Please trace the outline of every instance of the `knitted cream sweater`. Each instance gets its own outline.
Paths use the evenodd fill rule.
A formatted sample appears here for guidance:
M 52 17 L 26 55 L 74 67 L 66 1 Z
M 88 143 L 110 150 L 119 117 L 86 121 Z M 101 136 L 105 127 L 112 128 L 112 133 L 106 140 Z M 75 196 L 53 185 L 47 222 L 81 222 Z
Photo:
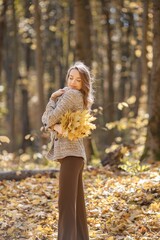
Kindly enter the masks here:
M 56 101 L 50 100 L 47 105 L 42 117 L 42 123 L 44 124 L 45 128 L 48 128 L 53 125 L 60 122 L 60 120 L 61 116 L 65 114 L 68 110 L 75 111 L 79 110 L 83 110 L 84 106 L 82 93 L 78 90 L 73 89 L 66 87 L 68 88 L 64 88 L 65 92 L 64 94 L 59 97 L 58 97 Z M 53 160 L 58 160 L 64 158 L 68 156 L 73 156 L 82 157 L 86 162 L 86 155 L 84 146 L 83 141 L 83 139 L 79 139 L 71 141 L 68 138 L 60 137 L 58 139 L 54 137 L 54 131 L 51 131 L 51 147 L 46 157 Z

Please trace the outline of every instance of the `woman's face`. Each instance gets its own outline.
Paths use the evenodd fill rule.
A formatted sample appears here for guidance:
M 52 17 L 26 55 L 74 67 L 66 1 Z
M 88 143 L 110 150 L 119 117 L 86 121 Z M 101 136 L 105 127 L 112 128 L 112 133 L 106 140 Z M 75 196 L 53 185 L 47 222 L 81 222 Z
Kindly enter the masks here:
M 82 81 L 79 71 L 76 69 L 72 69 L 70 72 L 67 80 L 68 86 L 69 87 L 73 89 L 80 90 L 82 87 Z

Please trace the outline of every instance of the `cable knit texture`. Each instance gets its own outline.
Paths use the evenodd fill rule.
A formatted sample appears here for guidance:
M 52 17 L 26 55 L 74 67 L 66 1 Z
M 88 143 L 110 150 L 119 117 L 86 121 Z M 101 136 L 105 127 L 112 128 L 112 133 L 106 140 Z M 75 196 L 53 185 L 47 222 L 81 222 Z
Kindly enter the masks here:
M 78 90 L 73 89 L 66 87 L 65 89 L 64 87 L 65 92 L 64 94 L 59 97 L 58 97 L 56 101 L 50 100 L 47 105 L 42 117 L 42 122 L 44 125 L 46 129 L 55 124 L 60 122 L 61 117 L 69 110 L 73 111 L 82 110 L 84 109 L 83 97 L 82 93 Z M 47 155 L 46 154 L 46 158 L 53 160 L 58 160 L 64 158 L 68 156 L 72 156 L 81 157 L 86 161 L 86 155 L 84 146 L 83 139 L 79 139 L 75 140 L 72 141 L 67 138 L 62 137 L 56 138 L 55 137 L 55 132 L 51 130 L 51 147 Z

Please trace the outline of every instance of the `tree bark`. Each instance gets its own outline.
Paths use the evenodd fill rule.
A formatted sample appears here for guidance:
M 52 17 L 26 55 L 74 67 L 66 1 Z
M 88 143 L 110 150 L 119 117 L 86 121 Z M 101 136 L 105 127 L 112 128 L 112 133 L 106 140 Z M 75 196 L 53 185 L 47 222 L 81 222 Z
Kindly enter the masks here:
M 74 58 L 73 57 L 73 52 L 71 44 L 71 40 L 73 35 L 73 24 L 71 24 L 71 20 L 72 22 L 74 18 L 74 8 L 72 2 L 72 0 L 69 0 L 69 11 L 68 9 L 69 20 L 67 26 L 67 33 L 68 31 L 67 38 L 67 45 L 66 60 L 65 67 L 66 65 L 66 71 L 68 68 L 70 63 L 70 59 Z
M 136 92 L 136 100 L 134 110 L 134 116 L 136 117 L 138 116 L 138 112 L 140 103 L 140 99 L 142 92 L 141 93 L 142 81 L 142 63 L 140 58 L 137 58 L 136 61 L 136 75 L 137 79 Z
M 159 79 L 160 73 L 160 22 L 160 6 L 159 1 L 155 0 L 153 0 L 153 65 L 151 75 L 151 92 L 150 105 L 150 109 L 149 116 L 150 114 L 148 129 L 147 135 L 146 146 L 144 154 L 146 154 L 142 157 L 151 157 L 155 160 L 160 160 L 160 110 L 159 112 L 160 106 L 160 77 Z
M 142 79 L 143 85 L 144 83 L 147 87 L 148 81 L 148 75 L 147 58 L 147 39 L 148 23 L 148 14 L 149 0 L 143 0 L 143 14 L 142 18 L 143 16 L 142 31 L 142 54 L 141 58 L 142 66 Z
M 15 2 L 13 1 L 11 2 L 12 16 L 12 24 L 8 19 L 7 26 L 7 32 L 5 42 L 6 51 L 5 62 L 5 67 L 8 91 L 7 92 L 7 100 L 8 114 L 7 118 L 8 124 L 8 134 L 11 141 L 9 145 L 9 151 L 12 152 L 15 150 L 16 143 L 15 132 L 15 97 L 16 83 L 18 76 L 18 42 L 17 31 L 18 33 L 17 26 L 17 22 L 15 10 Z M 10 35 L 10 32 L 12 28 L 13 30 L 13 36 Z
M 24 152 L 28 146 L 31 145 L 31 142 L 25 139 L 25 136 L 30 133 L 30 127 L 29 118 L 28 101 L 28 90 L 26 85 L 22 83 L 21 86 L 22 101 L 22 105 L 21 109 L 22 113 L 21 116 L 22 114 L 22 140 L 21 147 Z
M 41 28 L 41 13 L 39 4 L 39 0 L 34 0 L 35 14 L 35 23 L 36 41 L 36 62 L 37 80 L 38 97 L 39 105 L 38 103 L 39 109 L 39 116 L 38 127 L 42 126 L 41 125 L 41 117 L 44 111 L 45 105 L 44 96 L 43 79 L 44 68 L 43 57 L 42 45 Z
M 105 16 L 106 20 L 106 22 L 105 27 L 106 25 L 106 31 L 108 43 L 107 51 L 108 65 L 108 77 L 107 75 L 108 80 L 108 92 L 106 93 L 104 93 L 108 95 L 107 103 L 108 101 L 109 105 L 108 103 L 108 108 L 107 112 L 105 108 L 106 102 L 104 102 L 104 114 L 108 114 L 107 121 L 110 122 L 114 121 L 114 93 L 113 80 L 114 82 L 113 75 L 113 67 L 112 52 L 113 48 L 112 50 L 111 30 L 111 27 L 109 21 L 110 18 L 109 13 L 110 7 L 109 5 L 110 1 L 106 0 L 101 0 L 102 6 L 102 11 Z M 107 78 L 106 80 L 103 82 L 107 81 Z
M 74 3 L 74 14 L 75 20 L 76 48 L 76 56 L 75 54 L 76 60 L 80 60 L 84 62 L 87 66 L 91 67 L 92 59 L 92 53 L 91 34 L 90 26 L 91 20 L 91 11 L 90 7 L 89 0 L 75 0 Z M 91 159 L 92 151 L 92 147 L 91 140 L 90 138 L 86 138 L 84 141 L 88 163 Z
M 5 13 L 7 8 L 7 4 L 5 3 L 8 3 L 4 0 L 3 1 L 1 7 L 2 8 L 0 14 L 0 86 L 1 84 L 1 79 L 2 63 L 2 53 L 3 51 L 2 52 L 3 46 L 4 33 L 5 29 Z
M 135 112 L 135 117 L 137 117 L 139 108 L 140 100 L 141 94 L 142 96 L 141 86 L 144 85 L 145 85 L 147 89 L 148 81 L 148 75 L 147 58 L 147 38 L 148 20 L 148 7 L 149 1 L 147 0 L 143 0 L 143 10 L 144 8 L 142 19 L 143 22 L 142 27 L 142 52 L 140 60 L 138 58 L 137 63 L 137 69 L 138 67 L 137 76 L 138 81 L 137 83 L 136 100 L 135 105 L 135 109 L 134 114 Z M 147 95 L 147 92 L 146 93 Z
M 28 90 L 29 78 L 28 80 L 30 65 L 30 57 L 31 53 L 30 44 L 27 43 L 25 44 L 24 45 L 25 62 L 26 66 L 26 76 L 20 77 L 21 79 L 20 83 L 22 99 L 21 109 L 22 121 L 22 138 L 21 147 L 23 151 L 25 151 L 27 147 L 31 145 L 31 141 L 29 141 L 26 139 L 25 138 L 26 135 L 30 133 L 30 128 L 29 113 L 28 102 L 29 98 L 28 94 Z M 25 18 L 28 19 L 32 16 L 31 15 L 29 9 L 29 4 L 30 4 L 27 0 L 24 4 L 25 12 Z M 23 77 L 24 79 L 26 81 L 23 81 Z
M 91 34 L 90 24 L 91 20 L 91 11 L 90 7 L 89 0 L 75 0 L 74 3 L 74 9 L 75 21 L 75 25 L 76 51 L 76 60 L 80 60 L 85 62 L 84 63 L 90 67 L 91 65 L 92 57 L 92 53 Z
M 134 25 L 133 16 L 132 12 L 128 12 L 124 14 L 123 12 L 121 15 L 122 20 L 128 22 L 128 24 L 127 29 L 124 25 L 124 21 L 123 24 L 121 21 L 121 37 L 120 44 L 121 62 L 121 69 L 119 86 L 118 90 L 119 94 L 118 99 L 119 102 L 123 102 L 128 97 L 127 93 L 128 88 L 127 88 L 130 83 L 129 84 L 130 80 L 131 60 L 130 45 L 129 41 L 132 33 L 132 26 Z M 117 118 L 120 119 L 125 116 L 125 111 L 120 111 L 118 110 L 117 114 Z M 124 7 L 124 2 L 122 2 L 122 7 Z

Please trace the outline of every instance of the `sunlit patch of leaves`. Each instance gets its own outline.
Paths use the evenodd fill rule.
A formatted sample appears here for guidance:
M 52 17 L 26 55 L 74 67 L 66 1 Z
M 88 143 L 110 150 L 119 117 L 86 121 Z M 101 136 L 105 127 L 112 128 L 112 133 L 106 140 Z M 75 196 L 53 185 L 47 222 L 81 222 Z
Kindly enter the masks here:
M 45 156 L 47 149 L 45 144 L 43 147 L 42 153 L 29 151 L 23 152 L 19 154 L 11 153 L 7 152 L 6 150 L 2 150 L 2 151 L 0 154 L 0 169 L 1 171 L 20 170 L 27 170 L 40 169 L 57 168 L 57 163 L 47 159 L 43 157 Z
M 18 153 L 10 153 L 6 150 L 5 149 L 5 145 L 4 144 L 8 144 L 10 143 L 10 139 L 6 136 L 0 136 L 0 145 L 1 149 L 0 154 L 0 169 L 1 171 L 18 170 L 25 170 L 40 169 L 53 168 L 57 168 L 57 164 L 55 162 L 51 161 L 48 160 L 44 158 L 47 152 L 47 146 L 45 145 L 42 146 L 42 152 L 32 152 L 34 151 L 30 148 L 26 149 L 26 152 L 23 152 L 22 149 L 19 149 Z M 36 138 L 37 137 L 36 134 L 27 134 L 25 137 L 26 140 L 33 142 Z
M 146 135 L 148 122 L 148 114 L 144 114 L 144 112 L 142 112 L 136 117 L 134 117 L 132 112 L 130 112 L 128 117 L 122 118 L 118 121 L 111 122 L 106 124 L 106 128 L 109 130 L 113 129 L 114 128 L 118 131 L 121 138 L 121 142 L 126 142 L 129 144 L 144 145 L 146 139 Z
M 145 144 L 147 131 L 148 119 L 149 116 L 143 112 L 140 112 L 138 116 L 136 117 L 133 116 L 133 112 L 129 112 L 129 113 L 128 117 L 122 118 L 118 121 L 112 122 L 106 124 L 106 128 L 109 130 L 113 129 L 113 128 L 117 130 L 117 136 L 111 146 L 107 148 L 105 152 L 108 154 L 109 153 L 118 149 L 121 144 L 130 146 L 128 147 L 122 147 L 121 151 L 123 156 L 120 159 L 121 164 L 119 164 L 119 167 L 125 171 L 132 174 L 136 174 L 136 173 L 145 171 L 149 169 L 149 165 L 142 165 L 140 161 L 140 159 L 143 153 Z M 123 102 L 118 105 L 121 111 L 123 107 L 127 107 L 127 102 L 125 105 Z
M 87 212 L 87 219 L 89 228 L 90 240 L 103 240 L 142 239 L 140 240 L 150 239 L 159 240 L 160 210 L 160 190 L 159 163 L 153 168 L 147 172 L 141 173 L 135 176 L 127 175 L 122 175 L 116 176 L 114 172 L 108 171 L 101 167 L 97 168 L 87 168 L 84 172 L 84 179 L 85 193 Z M 53 179 L 46 176 L 28 178 L 19 182 L 11 181 L 4 181 L 0 182 L 0 235 L 2 240 L 24 239 L 29 240 L 41 240 L 45 239 L 50 240 L 57 240 L 58 206 L 58 178 L 59 173 L 57 173 L 56 178 Z
M 121 158 L 120 159 L 121 165 L 120 163 L 118 167 L 129 173 L 134 174 L 148 170 L 150 166 L 148 165 L 150 164 L 141 164 L 140 160 L 139 160 L 141 156 L 139 155 L 140 151 L 132 151 L 132 152 L 126 147 L 122 147 L 121 152 L 123 153 L 123 157 Z

